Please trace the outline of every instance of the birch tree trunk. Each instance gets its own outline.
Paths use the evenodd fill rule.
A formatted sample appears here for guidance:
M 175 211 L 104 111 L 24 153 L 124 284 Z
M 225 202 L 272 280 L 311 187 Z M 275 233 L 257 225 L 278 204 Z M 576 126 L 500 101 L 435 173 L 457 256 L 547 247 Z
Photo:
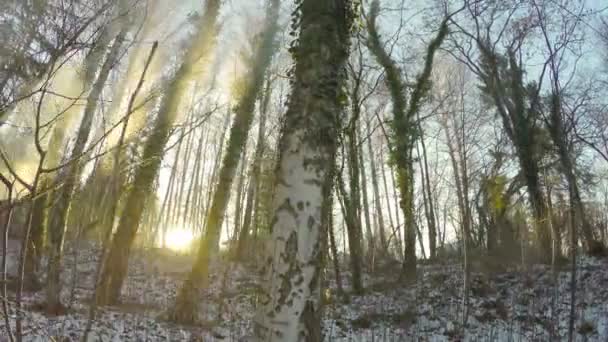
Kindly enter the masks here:
M 299 10 L 300 41 L 294 51 L 295 66 L 293 87 L 282 133 L 273 204 L 272 237 L 265 290 L 255 324 L 256 341 L 321 341 L 320 312 L 320 261 L 322 252 L 320 245 L 323 239 L 322 208 L 331 188 L 333 168 L 337 144 L 341 89 L 344 81 L 343 69 L 348 56 L 351 24 L 354 18 L 350 1 L 340 0 L 302 0 Z

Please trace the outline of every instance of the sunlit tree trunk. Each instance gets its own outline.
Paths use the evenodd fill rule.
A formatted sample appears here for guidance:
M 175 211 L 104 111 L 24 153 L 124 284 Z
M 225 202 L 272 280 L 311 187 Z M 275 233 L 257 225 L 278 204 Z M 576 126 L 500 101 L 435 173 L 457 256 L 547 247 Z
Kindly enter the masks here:
M 152 132 L 145 144 L 143 155 L 143 161 L 136 170 L 132 186 L 126 195 L 125 206 L 112 242 L 99 286 L 97 299 L 102 304 L 117 303 L 127 270 L 130 249 L 137 233 L 145 203 L 144 199 L 149 195 L 160 166 L 163 150 L 168 140 L 172 124 L 175 120 L 178 108 L 191 80 L 193 67 L 197 65 L 197 77 L 204 73 L 215 46 L 217 31 L 216 21 L 218 16 L 220 4 L 220 0 L 209 0 L 206 4 L 205 14 L 200 18 L 200 26 L 179 68 L 168 83 L 168 87 L 161 103 Z
M 195 122 L 194 117 L 195 117 L 194 108 L 194 97 L 193 95 L 189 108 L 189 115 L 186 120 L 187 125 L 185 128 L 188 133 L 186 138 L 184 154 L 182 158 L 183 162 L 180 180 L 181 180 L 177 194 L 174 214 L 172 223 L 172 227 L 181 227 L 184 223 L 185 218 L 184 211 L 184 197 L 186 189 L 186 185 L 191 179 L 189 172 L 191 169 L 190 164 L 192 152 L 194 148 L 194 126 Z M 197 87 L 195 86 L 193 90 L 193 94 L 197 92 Z
M 169 201 L 171 195 L 175 187 L 176 181 L 176 176 L 179 156 L 183 139 L 180 139 L 177 146 L 174 160 L 172 165 L 166 192 L 158 216 L 156 229 L 160 232 L 161 236 L 160 241 L 161 247 L 166 248 L 166 231 L 168 211 Z
M 340 111 L 340 94 L 344 78 L 342 74 L 348 55 L 350 24 L 354 18 L 350 1 L 303 0 L 299 9 L 299 42 L 294 52 L 295 66 L 294 81 L 282 134 L 273 205 L 272 242 L 267 267 L 267 281 L 255 325 L 256 341 L 321 341 L 320 312 L 320 259 L 323 252 L 320 248 L 323 233 L 321 223 L 322 208 L 332 182 L 332 171 L 337 145 L 338 126 Z
M 26 277 L 26 285 L 35 289 L 38 285 L 35 272 L 39 265 L 44 246 L 47 221 L 47 209 L 53 181 L 51 173 L 40 174 L 38 194 L 34 199 L 31 229 L 28 244 L 30 250 L 27 254 L 25 263 Z M 95 80 L 95 76 L 103 63 L 103 59 L 108 45 L 112 38 L 109 28 L 105 25 L 101 30 L 93 46 L 84 59 L 82 69 L 82 79 L 74 82 L 82 83 L 84 88 L 82 90 L 84 95 L 92 87 Z M 69 110 L 58 117 L 56 121 L 50 137 L 45 158 L 45 166 L 50 167 L 57 167 L 63 151 L 67 129 L 67 123 L 74 114 L 75 110 Z
M 271 0 L 268 5 L 267 14 L 267 26 L 263 34 L 263 40 L 258 47 L 252 62 L 249 75 L 245 75 L 245 87 L 236 107 L 234 120 L 231 128 L 226 151 L 219 174 L 218 184 L 214 192 L 210 208 L 206 218 L 205 231 L 200 243 L 195 263 L 188 277 L 182 286 L 177 297 L 175 306 L 169 313 L 169 320 L 181 322 L 196 322 L 198 314 L 199 288 L 207 286 L 210 258 L 217 253 L 224 216 L 231 192 L 231 187 L 242 151 L 246 142 L 253 118 L 256 100 L 264 82 L 265 74 L 271 62 L 274 51 L 275 37 L 278 30 L 278 17 L 280 4 L 278 0 Z
M 208 194 L 206 200 L 205 211 L 201 215 L 201 219 L 203 222 L 203 233 L 206 229 L 209 220 L 205 218 L 208 216 L 212 202 L 216 189 L 219 184 L 216 180 L 217 180 L 222 161 L 224 142 L 225 144 L 225 136 L 228 131 L 230 127 L 230 123 L 231 113 L 229 109 L 225 115 L 224 119 L 224 123 L 221 132 L 215 137 L 219 141 L 219 145 L 217 147 L 212 171 L 207 181 L 207 188 L 209 189 Z
M 203 157 L 202 152 L 203 143 L 206 143 L 206 137 L 202 136 L 198 138 L 198 143 L 193 157 L 194 159 L 194 166 L 190 180 L 190 182 L 186 196 L 184 205 L 183 220 L 184 225 L 188 225 L 188 228 L 192 229 L 191 225 L 195 224 L 193 222 L 191 212 L 191 208 L 195 206 L 197 192 L 200 192 L 199 188 L 199 174 L 201 165 L 201 161 Z M 195 135 L 195 130 L 191 134 Z
M 198 213 L 202 208 L 202 197 L 203 199 L 202 182 L 205 171 L 205 158 L 209 142 L 208 144 L 209 134 L 205 131 L 201 132 L 202 139 L 200 139 L 199 149 L 197 149 L 196 158 L 195 175 L 194 184 L 191 196 L 193 196 L 188 201 L 190 209 L 188 220 L 194 231 L 199 229 Z M 205 150 L 201 149 L 205 145 Z
M 83 165 L 79 159 L 85 148 L 90 134 L 94 116 L 97 110 L 98 101 L 111 69 L 116 62 L 127 31 L 123 29 L 116 38 L 110 50 L 88 97 L 87 102 L 78 132 L 77 139 L 67 160 L 73 162 L 60 171 L 56 178 L 64 184 L 53 193 L 52 205 L 49 212 L 48 226 L 49 242 L 49 254 L 48 258 L 46 298 L 47 312 L 58 313 L 62 311 L 62 306 L 60 298 L 61 290 L 61 263 L 62 251 L 69 209 L 74 189 L 78 186 L 81 172 Z M 87 73 L 96 74 L 93 70 L 88 69 Z M 95 65 L 90 67 L 95 70 Z

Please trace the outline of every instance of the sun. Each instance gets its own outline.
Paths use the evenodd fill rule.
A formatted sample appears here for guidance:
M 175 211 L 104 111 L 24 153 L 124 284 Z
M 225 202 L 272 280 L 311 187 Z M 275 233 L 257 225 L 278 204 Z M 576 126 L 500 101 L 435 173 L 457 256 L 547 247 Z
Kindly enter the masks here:
M 165 240 L 166 246 L 171 249 L 177 251 L 185 251 L 190 248 L 195 237 L 190 229 L 186 229 L 182 227 L 176 227 L 168 230 Z

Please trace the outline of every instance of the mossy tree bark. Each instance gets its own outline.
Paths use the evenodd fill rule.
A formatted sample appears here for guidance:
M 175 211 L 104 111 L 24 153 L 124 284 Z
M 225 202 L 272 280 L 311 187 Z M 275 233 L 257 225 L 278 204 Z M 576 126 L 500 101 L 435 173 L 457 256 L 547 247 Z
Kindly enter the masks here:
M 536 124 L 538 117 L 538 91 L 525 86 L 523 79 L 523 71 L 513 51 L 508 52 L 506 57 L 500 55 L 485 43 L 478 41 L 478 46 L 481 53 L 481 70 L 480 77 L 484 85 L 483 90 L 492 100 L 501 118 L 504 130 L 515 148 L 520 167 L 527 189 L 529 202 L 533 212 L 536 237 L 540 247 L 541 257 L 545 262 L 550 262 L 552 257 L 552 239 L 547 222 L 547 211 L 544 192 L 541 186 L 539 175 L 539 152 L 536 147 L 539 143 L 536 128 Z
M 409 103 L 406 99 L 406 86 L 399 68 L 382 44 L 376 21 L 379 16 L 380 0 L 373 0 L 371 7 L 367 25 L 368 31 L 368 47 L 385 72 L 387 85 L 388 85 L 393 105 L 393 111 L 392 134 L 389 143 L 391 150 L 391 159 L 396 169 L 396 186 L 400 194 L 400 206 L 404 215 L 405 225 L 405 251 L 403 267 L 403 277 L 408 279 L 416 277 L 416 264 L 415 241 L 416 236 L 413 192 L 414 186 L 412 153 L 418 134 L 418 126 L 415 115 L 419 112 L 422 101 L 426 96 L 430 87 L 429 80 L 435 53 L 448 33 L 447 20 L 443 20 L 436 36 L 430 43 L 426 52 L 424 69 L 417 79 L 412 91 Z

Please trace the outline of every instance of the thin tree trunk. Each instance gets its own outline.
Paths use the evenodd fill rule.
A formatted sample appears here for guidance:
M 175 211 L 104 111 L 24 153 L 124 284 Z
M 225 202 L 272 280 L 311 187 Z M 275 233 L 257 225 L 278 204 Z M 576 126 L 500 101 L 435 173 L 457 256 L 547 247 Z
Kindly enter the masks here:
M 197 221 L 198 213 L 202 206 L 200 202 L 203 194 L 202 187 L 202 181 L 205 169 L 205 163 L 204 163 L 206 152 L 207 151 L 202 149 L 202 146 L 208 146 L 208 135 L 205 131 L 201 131 L 201 150 L 197 152 L 196 156 L 197 160 L 195 167 L 195 174 L 194 185 L 192 190 L 191 199 L 188 200 L 189 205 L 188 222 L 195 234 L 198 230 L 198 226 L 199 222 Z
M 332 259 L 334 271 L 336 282 L 337 291 L 339 296 L 342 297 L 345 295 L 343 289 L 339 258 L 336 241 L 334 229 L 333 210 L 333 204 L 331 204 L 332 210 L 329 210 L 329 213 L 327 214 L 328 226 L 327 228 L 328 230 L 330 246 L 330 250 L 332 255 Z
M 181 147 L 182 138 L 178 143 L 174 161 L 173 161 L 167 189 L 162 203 L 161 208 L 158 214 L 157 225 L 157 231 L 161 231 L 161 247 L 164 248 L 166 247 L 166 230 L 167 222 L 168 210 L 165 209 L 169 203 L 169 199 L 175 187 L 175 184 L 179 154 Z
M 370 123 L 369 120 L 366 120 L 367 127 L 367 134 L 369 137 L 367 141 L 367 146 L 370 163 L 372 183 L 376 216 L 377 227 L 376 231 L 380 238 L 381 256 L 385 256 L 389 253 L 388 245 L 385 233 L 384 220 L 382 209 L 380 193 L 378 183 L 378 178 L 377 171 L 375 163 L 375 156 L 373 152 L 371 140 L 372 136 L 371 135 Z
M 233 249 L 237 242 L 238 235 L 241 229 L 242 223 L 242 218 L 241 213 L 243 205 L 243 189 L 245 186 L 245 181 L 246 175 L 245 173 L 247 161 L 247 145 L 246 143 L 243 149 L 242 156 L 240 163 L 240 167 L 238 179 L 236 187 L 236 193 L 234 211 L 234 227 L 232 236 L 229 238 L 231 239 L 229 247 L 231 249 Z
M 250 169 L 250 181 L 247 192 L 244 216 L 244 221 L 239 234 L 236 255 L 237 260 L 243 260 L 247 243 L 249 238 L 249 232 L 251 228 L 251 224 L 253 217 L 253 211 L 256 199 L 259 194 L 259 181 L 261 168 L 261 164 L 265 148 L 265 137 L 267 109 L 270 98 L 271 90 L 271 82 L 267 81 L 265 93 L 261 101 L 260 112 L 260 116 L 258 126 L 258 130 L 257 143 Z M 253 220 L 253 224 L 257 226 L 257 220 Z
M 218 173 L 220 169 L 223 153 L 223 148 L 225 140 L 225 136 L 230 126 L 230 119 L 231 115 L 230 111 L 227 111 L 225 117 L 224 124 L 221 133 L 217 138 L 219 139 L 219 144 L 215 155 L 215 159 L 212 172 L 208 180 L 207 187 L 208 189 L 213 190 L 208 192 L 203 220 L 203 232 L 206 231 L 207 227 L 208 220 L 205 219 L 209 213 L 213 197 L 213 195 L 216 191 L 218 183 L 216 181 Z
M 429 251 L 430 260 L 436 258 L 437 240 L 437 229 L 432 187 L 430 183 L 430 174 L 428 164 L 427 150 L 424 138 L 424 134 L 421 134 L 420 139 L 422 150 L 421 171 L 425 170 L 421 173 L 423 178 L 422 182 L 423 186 L 423 194 L 426 193 L 425 197 L 426 209 L 428 211 L 428 215 L 427 219 L 428 225 Z M 419 122 L 419 130 L 422 131 L 421 125 Z M 419 115 L 418 116 L 418 120 L 420 120 Z
M 399 194 L 395 177 L 395 173 L 392 166 L 391 168 L 390 164 L 388 170 L 390 175 L 393 192 L 392 196 L 394 200 L 395 220 L 395 228 L 398 233 L 399 239 L 398 241 L 402 241 L 401 236 L 400 228 L 401 226 L 399 213 L 400 209 L 399 207 L 400 205 Z M 404 230 L 404 237 L 406 233 Z M 389 205 L 388 209 L 391 210 Z
M 194 216 L 193 209 L 196 208 L 197 202 L 197 197 L 200 193 L 199 184 L 200 177 L 201 162 L 203 158 L 202 153 L 202 147 L 207 141 L 206 136 L 202 135 L 198 140 L 198 145 L 194 156 L 195 160 L 193 175 L 194 179 L 190 183 L 189 189 L 186 198 L 186 202 L 184 205 L 184 225 L 190 225 L 193 230 L 192 224 L 193 226 L 195 224 L 193 218 Z
M 569 194 L 571 205 L 574 209 L 572 214 L 577 218 L 574 222 L 580 223 L 582 233 L 587 251 L 592 254 L 602 255 L 605 251 L 605 246 L 599 241 L 595 239 L 590 223 L 585 214 L 585 209 L 581 198 L 576 176 L 574 170 L 575 169 L 573 159 L 569 151 L 566 140 L 566 135 L 562 118 L 562 112 L 561 95 L 553 93 L 550 120 L 548 125 L 551 137 L 556 147 L 562 171 L 567 181 Z M 558 84 L 553 86 L 558 89 Z
M 390 226 L 393 233 L 397 228 L 394 223 L 390 207 L 389 192 L 386 175 L 385 168 L 385 161 L 384 157 L 383 148 L 379 148 L 380 154 L 381 165 L 380 166 L 382 179 L 383 181 L 385 198 L 389 221 Z M 397 240 L 398 244 L 397 247 L 400 252 L 402 251 L 402 246 L 399 239 Z M 391 248 L 390 246 L 387 239 L 387 247 Z
M 360 172 L 361 186 L 362 197 L 363 211 L 365 222 L 367 239 L 368 247 L 368 261 L 372 266 L 375 259 L 374 245 L 375 247 L 374 237 L 372 231 L 373 230 L 370 215 L 368 195 L 367 186 L 367 180 L 365 168 L 363 147 L 363 143 L 359 141 L 358 146 L 358 151 Z
M 190 171 L 190 163 L 192 151 L 194 147 L 194 132 L 192 130 L 194 123 L 193 116 L 194 118 L 194 113 L 191 102 L 190 111 L 190 115 L 187 117 L 185 122 L 190 124 L 190 127 L 186 128 L 186 130 L 190 131 L 186 140 L 184 153 L 183 156 L 183 162 L 179 189 L 177 194 L 174 219 L 172 222 L 174 227 L 180 227 L 180 220 L 183 224 L 185 217 L 183 207 L 184 192 L 186 188 L 186 184 L 190 179 L 188 172 Z M 196 94 L 196 86 L 192 91 Z
M 344 182 L 341 175 L 338 170 L 336 182 L 336 186 L 343 203 L 343 217 L 346 224 L 348 238 L 349 254 L 349 258 L 351 267 L 353 292 L 358 295 L 363 294 L 361 251 L 362 253 L 360 228 L 357 223 L 358 219 L 354 211 L 353 204 L 347 197 Z
M 176 207 L 178 206 L 177 198 L 178 194 L 178 185 L 177 180 L 184 177 L 180 177 L 180 169 L 179 171 L 181 153 L 185 140 L 186 130 L 185 126 L 181 128 L 181 131 L 177 145 L 174 162 L 172 166 L 172 173 L 174 173 L 174 178 L 175 178 L 173 186 L 170 192 L 166 195 L 168 200 L 166 213 L 162 227 L 163 247 L 165 247 L 167 233 L 175 218 Z

